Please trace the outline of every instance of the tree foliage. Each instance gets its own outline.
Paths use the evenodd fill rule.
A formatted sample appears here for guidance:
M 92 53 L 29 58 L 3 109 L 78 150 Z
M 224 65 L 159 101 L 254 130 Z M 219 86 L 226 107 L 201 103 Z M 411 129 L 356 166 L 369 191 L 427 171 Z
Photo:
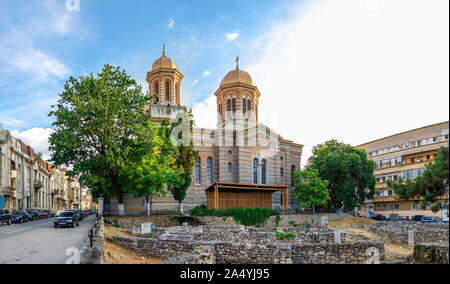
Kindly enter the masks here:
M 339 142 L 335 140 L 331 140 L 313 148 L 313 155 L 309 160 L 309 168 L 317 170 L 321 179 L 329 181 L 328 188 L 330 196 L 329 206 L 335 208 L 340 208 L 344 207 L 347 210 L 351 210 L 368 199 L 373 199 L 375 192 L 375 178 L 373 173 L 375 166 L 374 162 L 368 159 L 365 151 Z
M 424 206 L 430 205 L 432 211 L 437 212 L 443 209 L 448 209 L 449 205 L 448 197 L 449 189 L 449 148 L 445 147 L 440 150 L 439 153 L 434 162 L 427 165 L 425 172 L 414 180 L 405 181 L 402 179 L 398 182 L 388 182 L 388 186 L 394 189 L 399 198 L 407 200 L 408 199 L 421 198 L 421 201 Z M 447 195 L 447 199 L 443 198 Z
M 303 208 L 313 208 L 321 206 L 326 206 L 328 202 L 330 197 L 328 190 L 329 181 L 320 179 L 318 170 L 312 168 L 312 169 L 299 170 L 294 173 L 295 186 L 294 190 L 295 194 L 295 198 Z
M 54 126 L 56 131 L 51 134 L 49 148 L 52 152 L 52 161 L 56 167 L 63 166 L 72 167 L 71 174 L 79 176 L 82 184 L 92 189 L 94 199 L 102 195 L 106 197 L 117 196 L 122 203 L 122 192 L 119 177 L 120 172 L 127 163 L 128 157 L 135 144 L 135 138 L 145 125 L 148 119 L 144 112 L 144 108 L 150 98 L 142 92 L 142 88 L 124 71 L 117 67 L 105 65 L 101 73 L 76 79 L 72 77 L 67 81 L 56 105 L 52 106 L 52 110 L 48 116 L 55 116 Z

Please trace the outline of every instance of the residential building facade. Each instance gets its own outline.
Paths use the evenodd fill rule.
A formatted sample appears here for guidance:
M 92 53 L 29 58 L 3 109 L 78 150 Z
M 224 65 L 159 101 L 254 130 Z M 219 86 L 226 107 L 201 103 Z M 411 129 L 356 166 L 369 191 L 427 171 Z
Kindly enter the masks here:
M 423 174 L 426 169 L 426 165 L 433 162 L 441 148 L 449 146 L 449 122 L 443 122 L 394 135 L 374 141 L 366 143 L 356 147 L 366 151 L 369 158 L 375 162 L 376 167 L 374 172 L 376 179 L 376 195 L 374 199 L 365 203 L 365 208 L 360 212 L 363 216 L 372 213 L 388 216 L 391 214 L 397 214 L 404 217 L 409 218 L 415 215 L 437 216 L 439 217 L 448 216 L 447 210 L 437 213 L 432 213 L 429 208 L 421 206 L 420 199 L 404 200 L 399 199 L 394 190 L 388 187 L 388 181 L 409 180 L 414 179 Z M 448 195 L 443 197 L 448 199 Z

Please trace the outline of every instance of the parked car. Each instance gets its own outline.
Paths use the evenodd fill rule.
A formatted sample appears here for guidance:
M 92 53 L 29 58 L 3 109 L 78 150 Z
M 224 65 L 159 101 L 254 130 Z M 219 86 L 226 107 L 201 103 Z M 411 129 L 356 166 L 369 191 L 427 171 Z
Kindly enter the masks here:
M 74 212 L 61 212 L 54 221 L 54 228 L 67 227 L 75 228 L 73 227 L 78 226 L 79 226 L 79 222 L 78 215 Z
M 32 210 L 28 210 L 27 212 L 30 217 L 31 222 L 32 221 L 36 221 L 40 219 L 41 219 L 40 216 L 39 212 L 36 210 L 30 209 Z
M 14 211 L 12 215 L 12 222 L 15 223 L 28 223 L 30 219 L 30 217 L 26 211 Z
M 12 219 L 11 215 L 9 211 L 5 209 L 0 209 L 0 227 L 3 224 L 11 225 L 12 223 Z
M 56 215 L 55 211 L 54 210 L 50 210 L 49 213 L 51 218 L 55 217 Z
M 388 219 L 384 216 L 379 214 L 374 214 L 367 217 L 373 220 L 380 221 L 384 221 Z
M 427 216 L 423 216 L 425 217 L 422 217 L 421 222 L 423 223 L 427 223 L 438 222 L 441 220 L 437 217 Z
M 420 222 L 424 216 L 425 215 L 416 215 L 412 217 L 412 220 L 418 222 Z

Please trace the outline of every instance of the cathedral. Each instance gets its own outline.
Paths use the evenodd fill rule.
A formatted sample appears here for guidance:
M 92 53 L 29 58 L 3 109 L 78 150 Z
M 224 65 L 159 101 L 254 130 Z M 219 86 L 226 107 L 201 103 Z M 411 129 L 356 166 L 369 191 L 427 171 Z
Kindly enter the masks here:
M 288 210 L 298 207 L 293 197 L 293 173 L 300 168 L 303 145 L 285 139 L 265 125 L 259 122 L 259 102 L 261 94 L 249 73 L 239 68 L 239 57 L 235 69 L 226 74 L 215 93 L 217 100 L 217 129 L 194 128 L 193 139 L 198 155 L 192 176 L 192 184 L 183 205 L 186 210 L 199 205 L 206 205 L 210 208 L 220 209 L 252 207 L 271 208 L 278 210 Z M 164 50 L 162 56 L 153 63 L 152 69 L 147 75 L 148 88 L 153 98 L 146 109 L 152 121 L 159 122 L 166 120 L 174 120 L 189 109 L 181 104 L 181 87 L 184 76 Z M 175 212 L 179 206 L 169 191 L 167 195 L 153 198 L 152 203 L 152 212 Z M 141 214 L 144 203 L 142 198 L 126 195 L 124 199 L 124 209 L 126 214 Z M 117 213 L 118 204 L 113 199 L 112 204 L 113 213 Z

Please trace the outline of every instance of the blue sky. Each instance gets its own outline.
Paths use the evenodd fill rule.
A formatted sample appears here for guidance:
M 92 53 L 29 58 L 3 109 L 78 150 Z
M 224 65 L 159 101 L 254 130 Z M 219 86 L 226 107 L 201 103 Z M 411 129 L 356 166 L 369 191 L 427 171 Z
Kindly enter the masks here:
M 182 103 L 192 107 L 197 126 L 214 128 L 216 120 L 216 102 L 213 94 L 225 74 L 235 67 L 235 56 L 241 56 L 241 68 L 250 72 L 261 93 L 259 112 L 260 120 L 285 138 L 305 145 L 303 162 L 310 156 L 312 147 L 331 138 L 356 145 L 401 132 L 449 120 L 449 0 L 167 0 L 80 0 L 80 12 L 66 11 L 66 0 L 0 0 L 0 123 L 17 137 L 48 156 L 47 142 L 52 120 L 47 114 L 69 76 L 78 76 L 99 72 L 105 63 L 121 66 L 141 84 L 145 84 L 146 73 L 161 54 L 162 44 L 166 43 L 168 56 L 174 60 L 185 77 L 182 87 Z
M 272 23 L 288 17 L 291 6 L 301 2 L 288 0 L 279 1 L 267 0 L 225 0 L 217 1 L 195 0 L 150 1 L 138 0 L 80 0 L 80 11 L 70 12 L 66 10 L 66 0 L 44 0 L 40 1 L 20 0 L 0 0 L 0 100 L 0 121 L 5 127 L 18 130 L 24 130 L 33 127 L 49 127 L 52 119 L 46 116 L 68 76 L 81 76 L 92 72 L 97 73 L 105 63 L 118 65 L 127 70 L 137 81 L 144 84 L 146 73 L 151 68 L 152 62 L 160 56 L 163 43 L 166 43 L 168 55 L 174 60 L 185 75 L 183 90 L 183 102 L 190 106 L 212 94 L 220 80 L 234 64 L 234 56 L 246 54 L 243 50 L 252 39 L 269 28 Z M 245 66 L 245 58 L 242 61 Z

